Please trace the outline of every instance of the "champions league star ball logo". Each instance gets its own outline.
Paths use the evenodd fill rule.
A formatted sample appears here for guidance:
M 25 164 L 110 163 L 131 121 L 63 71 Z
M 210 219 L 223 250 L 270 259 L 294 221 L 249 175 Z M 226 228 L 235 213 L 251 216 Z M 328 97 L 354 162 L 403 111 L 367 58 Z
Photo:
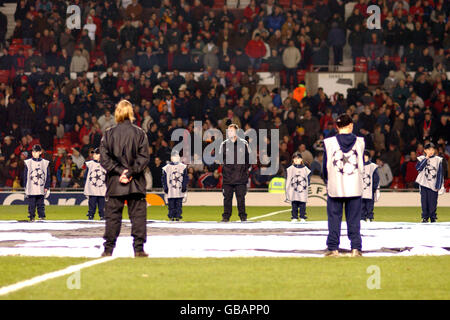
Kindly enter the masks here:
M 179 189 L 181 189 L 182 185 L 181 180 L 181 172 L 175 171 L 173 171 L 170 176 L 169 180 L 169 184 L 170 184 L 172 188 Z
M 358 163 L 357 156 L 358 154 L 356 150 L 352 150 L 346 153 L 343 153 L 342 150 L 339 150 L 335 151 L 332 157 L 332 163 L 333 167 L 335 167 L 338 172 L 344 175 L 353 175 L 358 167 Z
M 291 185 L 297 193 L 298 192 L 302 192 L 307 189 L 308 185 L 306 178 L 305 178 L 300 175 L 295 175 L 291 180 Z
M 371 178 L 369 174 L 365 174 L 363 178 L 363 180 L 364 190 L 368 189 L 370 187 L 371 183 Z
M 89 180 L 93 186 L 99 188 L 104 186 L 105 182 L 106 179 L 105 174 L 102 170 L 98 169 L 95 169 L 95 170 L 91 172 L 89 176 Z
M 431 181 L 435 179 L 437 175 L 437 171 L 436 168 L 430 165 L 427 165 L 425 168 L 425 178 L 429 181 Z
M 41 168 L 37 168 L 33 170 L 30 175 L 30 179 L 33 184 L 37 186 L 43 186 L 44 184 L 44 179 L 45 175 Z

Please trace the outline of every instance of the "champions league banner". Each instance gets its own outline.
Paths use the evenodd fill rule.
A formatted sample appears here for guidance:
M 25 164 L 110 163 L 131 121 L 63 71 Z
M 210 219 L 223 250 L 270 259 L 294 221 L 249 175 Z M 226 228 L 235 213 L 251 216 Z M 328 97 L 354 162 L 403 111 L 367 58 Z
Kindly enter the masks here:
M 88 206 L 88 198 L 81 192 L 51 192 L 48 198 L 44 200 L 45 205 L 76 206 Z M 28 203 L 24 193 L 22 192 L 0 192 L 0 205 L 27 205 Z M 165 204 L 164 193 L 149 193 L 146 195 L 146 199 L 149 206 L 164 206 Z

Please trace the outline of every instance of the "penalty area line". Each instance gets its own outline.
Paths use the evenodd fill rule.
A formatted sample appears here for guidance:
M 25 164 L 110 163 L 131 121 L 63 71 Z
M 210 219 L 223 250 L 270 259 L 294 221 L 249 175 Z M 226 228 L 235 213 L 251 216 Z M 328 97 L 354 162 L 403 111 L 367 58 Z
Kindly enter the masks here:
M 267 217 L 276 215 L 280 213 L 287 212 L 291 211 L 291 209 L 286 209 L 284 210 L 273 212 L 263 215 L 250 218 L 247 220 L 255 220 Z
M 105 257 L 103 258 L 97 259 L 83 263 L 67 267 L 67 268 L 44 274 L 27 280 L 21 281 L 11 285 L 2 287 L 0 289 L 0 296 L 8 294 L 19 290 L 28 287 L 44 282 L 48 280 L 60 277 L 74 273 L 82 269 L 113 260 L 118 257 Z

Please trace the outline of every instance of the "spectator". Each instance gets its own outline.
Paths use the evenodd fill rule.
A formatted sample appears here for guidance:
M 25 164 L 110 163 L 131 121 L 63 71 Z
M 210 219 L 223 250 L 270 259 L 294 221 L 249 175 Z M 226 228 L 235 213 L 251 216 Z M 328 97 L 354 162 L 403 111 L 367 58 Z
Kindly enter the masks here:
M 417 160 L 416 152 L 415 151 L 411 151 L 409 155 L 409 160 L 405 161 L 402 165 L 402 175 L 404 179 L 406 189 L 407 188 L 418 188 L 418 186 L 416 182 L 415 181 L 417 177 L 418 173 L 416 168 Z
M 383 162 L 384 161 L 379 158 L 375 161 L 378 167 L 378 174 L 380 178 L 380 184 L 379 184 L 381 188 L 389 188 L 392 183 L 393 179 L 392 173 L 390 168 L 388 164 Z
M 72 58 L 70 68 L 70 72 L 80 73 L 82 72 L 86 72 L 88 69 L 89 65 L 87 60 L 81 53 L 79 49 L 76 49 L 74 55 Z
M 301 55 L 299 50 L 294 45 L 294 41 L 290 39 L 289 45 L 283 52 L 283 58 L 282 56 L 283 64 L 286 69 L 286 78 L 288 87 L 292 89 L 291 82 L 293 82 L 293 87 L 297 87 L 298 83 L 297 74 L 297 66 L 301 59 Z
M 346 42 L 346 35 L 343 29 L 339 26 L 337 22 L 333 22 L 331 26 L 331 30 L 329 31 L 327 44 L 333 48 L 334 61 L 334 65 L 338 65 L 342 64 L 343 54 L 343 48 Z

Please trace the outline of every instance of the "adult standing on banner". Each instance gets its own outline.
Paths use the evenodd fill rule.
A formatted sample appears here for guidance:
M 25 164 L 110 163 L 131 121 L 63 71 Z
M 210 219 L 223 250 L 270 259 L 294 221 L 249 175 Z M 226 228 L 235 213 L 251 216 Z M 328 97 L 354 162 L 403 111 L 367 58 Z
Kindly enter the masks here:
M 146 217 L 147 205 L 145 197 L 146 191 L 146 183 L 144 171 L 149 161 L 148 144 L 147 136 L 143 130 L 132 123 L 134 120 L 132 104 L 126 100 L 122 100 L 116 105 L 115 118 L 117 125 L 107 129 L 101 141 L 100 149 L 101 155 L 101 165 L 107 172 L 107 183 L 105 216 L 106 220 L 104 238 L 105 239 L 103 256 L 111 256 L 115 247 L 117 238 L 120 233 L 123 208 L 126 200 L 128 208 L 128 213 L 132 224 L 131 233 L 134 239 L 133 244 L 135 257 L 148 257 L 143 248 L 147 237 L 146 223 Z
M 230 124 L 227 129 L 227 134 L 228 138 L 220 145 L 219 158 L 223 165 L 222 169 L 223 183 L 224 209 L 222 217 L 222 222 L 229 222 L 232 212 L 232 204 L 233 194 L 236 194 L 238 213 L 241 221 L 244 222 L 247 220 L 247 216 L 245 206 L 245 196 L 247 192 L 247 186 L 249 175 L 249 170 L 250 166 L 249 162 L 250 149 L 247 141 L 238 137 L 237 135 L 238 125 L 234 124 Z
M 328 250 L 325 255 L 328 256 L 339 256 L 339 247 L 341 231 L 341 224 L 344 206 L 346 218 L 348 237 L 351 243 L 351 256 L 362 256 L 361 252 L 362 244 L 360 232 L 360 226 L 364 169 L 364 162 L 363 158 L 365 146 L 364 139 L 353 134 L 353 122 L 351 117 L 346 114 L 341 114 L 336 121 L 338 132 L 336 136 L 324 139 L 323 177 L 327 187 L 327 205 L 328 227 L 329 233 L 327 239 L 327 244 Z

